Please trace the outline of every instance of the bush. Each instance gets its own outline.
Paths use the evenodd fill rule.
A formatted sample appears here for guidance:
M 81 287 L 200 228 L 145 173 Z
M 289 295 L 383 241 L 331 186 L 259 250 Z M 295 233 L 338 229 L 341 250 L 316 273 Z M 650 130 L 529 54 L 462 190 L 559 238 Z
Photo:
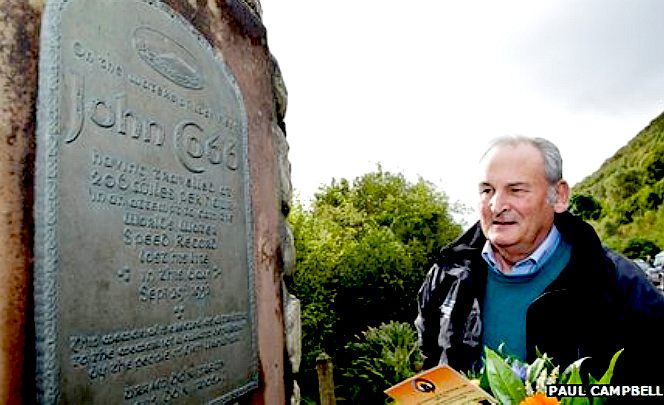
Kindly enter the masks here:
M 386 400 L 384 390 L 414 375 L 421 369 L 422 359 L 417 346 L 417 335 L 414 327 L 407 323 L 391 322 L 376 327 L 370 327 L 359 336 L 356 335 L 355 340 L 346 345 L 346 351 L 354 359 L 343 375 L 355 383 L 352 387 L 341 387 L 340 391 L 346 392 L 351 403 L 379 403 Z
M 656 254 L 662 250 L 653 242 L 642 238 L 634 238 L 628 241 L 626 248 L 622 251 L 627 257 L 633 259 L 640 258 L 646 260 L 650 260 L 654 258 Z
M 385 172 L 380 169 L 376 172 L 369 173 L 355 180 L 352 185 L 345 179 L 324 187 L 317 193 L 310 209 L 295 203 L 288 218 L 293 227 L 297 261 L 292 277 L 285 279 L 289 291 L 300 299 L 302 307 L 302 362 L 298 377 L 303 397 L 315 397 L 317 393 L 315 359 L 322 350 L 335 359 L 335 369 L 339 374 L 334 380 L 341 386 L 349 387 L 357 384 L 344 374 L 356 358 L 345 350 L 346 344 L 369 327 L 392 321 L 412 322 L 417 315 L 416 296 L 425 275 L 441 248 L 459 235 L 461 227 L 453 221 L 446 196 L 424 180 L 413 183 L 406 180 L 403 175 Z
M 594 197 L 588 194 L 574 194 L 570 199 L 570 211 L 571 213 L 580 217 L 585 220 L 598 220 L 602 214 L 602 206 Z

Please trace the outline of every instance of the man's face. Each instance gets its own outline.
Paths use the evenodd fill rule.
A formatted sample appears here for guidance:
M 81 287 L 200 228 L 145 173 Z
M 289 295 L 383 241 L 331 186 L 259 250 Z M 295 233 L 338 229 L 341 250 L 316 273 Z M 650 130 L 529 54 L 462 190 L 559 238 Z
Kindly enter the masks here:
M 522 143 L 515 145 L 498 146 L 490 150 L 481 161 L 479 188 L 480 199 L 479 206 L 481 227 L 485 236 L 502 256 L 513 262 L 526 257 L 535 250 L 547 235 L 553 223 L 554 212 L 558 210 L 547 199 L 548 183 L 545 176 L 543 157 L 537 148 L 527 143 Z

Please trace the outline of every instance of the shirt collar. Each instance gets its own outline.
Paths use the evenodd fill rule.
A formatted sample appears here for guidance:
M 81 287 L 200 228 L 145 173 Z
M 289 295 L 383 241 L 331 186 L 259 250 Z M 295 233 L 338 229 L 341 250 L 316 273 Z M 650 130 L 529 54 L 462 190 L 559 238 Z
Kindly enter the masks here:
M 495 258 L 495 254 L 488 239 L 484 245 L 481 254 L 483 258 L 492 270 L 507 276 L 531 274 L 538 271 L 555 250 L 559 244 L 561 238 L 560 234 L 555 225 L 553 225 L 549 233 L 542 243 L 527 257 L 519 261 L 512 266 L 512 271 L 508 273 L 503 273 L 500 268 Z

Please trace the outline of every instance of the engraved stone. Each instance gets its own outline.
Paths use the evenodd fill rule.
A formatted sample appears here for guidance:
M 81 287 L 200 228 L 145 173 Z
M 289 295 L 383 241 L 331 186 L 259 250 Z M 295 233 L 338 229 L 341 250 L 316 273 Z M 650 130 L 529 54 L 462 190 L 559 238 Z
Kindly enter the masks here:
M 183 403 L 228 402 L 258 386 L 253 283 L 252 234 L 247 153 L 247 120 L 240 90 L 221 56 L 192 25 L 162 2 L 147 0 L 55 0 L 47 3 L 43 18 L 40 69 L 36 174 L 35 247 L 35 317 L 37 340 L 37 398 L 40 403 Z

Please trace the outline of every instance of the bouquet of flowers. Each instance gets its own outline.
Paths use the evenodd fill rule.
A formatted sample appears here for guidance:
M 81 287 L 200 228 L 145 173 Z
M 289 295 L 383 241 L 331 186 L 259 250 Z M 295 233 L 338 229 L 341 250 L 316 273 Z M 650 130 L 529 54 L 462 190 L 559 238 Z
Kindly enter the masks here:
M 555 397 L 546 397 L 546 386 L 552 384 L 574 384 L 580 386 L 583 382 L 579 371 L 581 363 L 587 358 L 580 359 L 571 364 L 561 371 L 560 366 L 555 364 L 552 358 L 538 351 L 536 359 L 530 364 L 524 363 L 515 358 L 502 354 L 502 345 L 496 352 L 485 346 L 485 364 L 479 374 L 474 376 L 477 384 L 495 397 L 501 404 L 510 405 L 552 405 L 556 404 L 569 405 L 602 405 L 607 398 L 581 396 L 571 397 L 564 397 L 559 400 Z M 598 380 L 589 375 L 588 379 L 589 385 L 601 385 L 609 384 L 612 377 L 615 364 L 622 350 L 619 350 L 613 357 L 604 375 Z

